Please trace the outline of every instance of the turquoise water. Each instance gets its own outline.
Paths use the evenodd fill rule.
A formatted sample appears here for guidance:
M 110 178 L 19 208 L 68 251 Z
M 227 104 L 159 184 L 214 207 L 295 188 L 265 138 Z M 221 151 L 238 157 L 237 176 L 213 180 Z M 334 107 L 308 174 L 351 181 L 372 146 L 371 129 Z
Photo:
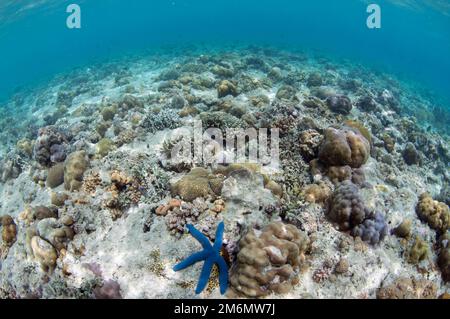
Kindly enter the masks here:
M 278 0 L 151 0 L 74 0 L 70 1 L 32 0 L 1 0 L 0 5 L 0 100 L 6 99 L 19 89 L 43 83 L 54 74 L 63 72 L 77 66 L 92 64 L 125 54 L 136 53 L 166 45 L 204 44 L 219 47 L 228 44 L 258 44 L 316 50 L 332 56 L 348 58 L 356 63 L 361 62 L 396 75 L 406 81 L 416 82 L 420 85 L 450 101 L 450 1 L 404 1 L 398 0 L 376 1 L 382 8 L 382 29 L 369 30 L 366 25 L 368 3 L 364 1 L 350 0 L 337 1 L 333 0 L 298 1 Z M 78 3 L 81 7 L 82 28 L 78 30 L 66 28 L 66 6 L 71 3 Z

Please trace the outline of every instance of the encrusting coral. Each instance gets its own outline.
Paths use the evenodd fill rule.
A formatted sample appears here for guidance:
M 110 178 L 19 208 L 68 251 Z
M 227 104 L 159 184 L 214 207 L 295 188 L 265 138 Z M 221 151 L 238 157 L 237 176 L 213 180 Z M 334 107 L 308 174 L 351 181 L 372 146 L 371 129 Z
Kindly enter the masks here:
M 433 199 L 430 194 L 425 193 L 420 196 L 418 205 L 417 206 L 417 212 L 420 218 L 428 224 L 432 228 L 439 232 L 444 233 L 450 228 L 450 212 L 449 208 L 445 203 L 439 202 Z
M 302 266 L 306 253 L 309 247 L 309 240 L 307 236 L 296 228 L 295 226 L 278 222 L 273 222 L 266 227 L 263 231 L 250 230 L 240 241 L 239 245 L 240 249 L 237 256 L 237 261 L 234 267 L 231 271 L 230 280 L 230 284 L 235 292 L 252 298 L 266 296 L 273 292 L 282 294 L 290 291 L 294 285 L 298 283 L 298 275 Z
M 324 138 L 319 150 L 319 158 L 321 161 L 329 166 L 343 166 L 347 165 L 353 168 L 358 168 L 367 162 L 370 154 L 370 149 L 371 149 L 369 141 L 356 129 L 346 128 L 345 127 L 340 129 L 330 128 L 325 131 Z

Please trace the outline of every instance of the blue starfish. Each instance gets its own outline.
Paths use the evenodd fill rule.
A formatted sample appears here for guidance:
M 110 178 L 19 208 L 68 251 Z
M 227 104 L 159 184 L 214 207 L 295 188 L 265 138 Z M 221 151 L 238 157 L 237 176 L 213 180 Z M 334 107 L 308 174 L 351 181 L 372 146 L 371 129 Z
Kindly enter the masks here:
M 228 267 L 220 252 L 222 247 L 224 228 L 224 223 L 222 222 L 218 225 L 214 245 L 212 246 L 208 238 L 199 231 L 192 225 L 187 225 L 187 227 L 192 236 L 199 241 L 203 248 L 203 250 L 190 256 L 172 268 L 175 271 L 180 271 L 196 263 L 205 260 L 203 267 L 196 290 L 196 294 L 200 294 L 205 288 L 208 282 L 213 265 L 217 263 L 219 270 L 220 293 L 224 295 L 228 287 Z

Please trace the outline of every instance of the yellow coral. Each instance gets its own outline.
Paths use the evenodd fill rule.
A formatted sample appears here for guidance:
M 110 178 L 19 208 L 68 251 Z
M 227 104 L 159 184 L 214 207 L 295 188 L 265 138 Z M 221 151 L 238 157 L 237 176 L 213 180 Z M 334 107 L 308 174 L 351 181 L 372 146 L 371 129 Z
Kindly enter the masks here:
M 420 218 L 428 223 L 430 227 L 442 233 L 446 232 L 450 227 L 450 212 L 449 207 L 444 203 L 433 200 L 429 193 L 425 193 L 420 196 L 419 202 L 417 206 L 417 212 Z
M 223 178 L 212 174 L 208 170 L 201 168 L 193 168 L 190 173 L 186 175 L 180 180 L 176 183 L 172 185 L 171 192 L 173 196 L 180 196 L 184 201 L 191 202 L 197 198 L 202 197 L 206 197 L 211 196 L 214 198 L 221 194 Z
M 86 152 L 82 151 L 71 153 L 66 160 L 64 170 L 64 184 L 66 190 L 73 191 L 77 190 L 81 187 L 84 173 L 87 168 L 88 164 L 86 157 Z

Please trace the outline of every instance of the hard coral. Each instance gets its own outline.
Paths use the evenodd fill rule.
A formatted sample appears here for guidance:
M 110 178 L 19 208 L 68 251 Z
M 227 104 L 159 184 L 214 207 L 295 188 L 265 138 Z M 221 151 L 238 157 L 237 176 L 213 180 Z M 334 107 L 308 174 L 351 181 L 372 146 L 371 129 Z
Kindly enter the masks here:
M 66 135 L 55 128 L 50 126 L 39 129 L 38 137 L 35 143 L 33 154 L 36 161 L 43 166 L 48 167 L 52 166 L 55 163 L 62 162 L 66 159 L 66 154 L 67 144 L 68 140 Z
M 237 96 L 238 94 L 237 86 L 233 83 L 232 82 L 227 80 L 223 80 L 219 85 L 217 89 L 218 93 L 218 97 L 221 98 L 228 96 L 228 95 Z
M 38 236 L 31 237 L 31 249 L 34 257 L 40 264 L 44 272 L 52 273 L 56 266 L 57 254 L 56 250 L 50 243 L 43 239 Z
M 346 181 L 339 185 L 336 189 L 331 198 L 328 213 L 328 217 L 339 225 L 340 230 L 345 231 L 351 230 L 356 226 L 362 224 L 366 218 L 370 215 L 370 210 L 365 206 L 363 201 L 359 194 L 357 186 L 350 182 Z
M 424 279 L 405 278 L 401 277 L 396 279 L 393 283 L 384 286 L 377 290 L 377 299 L 436 299 L 438 287 L 432 282 Z
M 367 162 L 370 152 L 370 143 L 358 130 L 347 128 L 338 129 L 332 128 L 328 128 L 325 132 L 325 136 L 319 151 L 319 158 L 321 161 L 329 166 L 343 166 L 348 165 L 353 168 L 358 168 Z
M 0 226 L 2 226 L 2 236 L 3 246 L 10 247 L 16 242 L 17 232 L 17 227 L 12 217 L 8 215 L 5 215 L 0 218 Z
M 171 190 L 173 196 L 179 196 L 186 201 L 191 202 L 197 198 L 201 197 L 205 197 L 212 196 L 213 198 L 220 195 L 221 193 L 223 179 L 221 177 L 211 174 L 208 170 L 201 168 L 193 168 L 190 173 L 186 175 L 180 180 L 176 183 L 172 185 Z
M 88 165 L 88 162 L 85 151 L 79 151 L 73 153 L 69 155 L 65 163 L 64 172 L 64 181 L 65 189 L 71 191 L 79 190 L 82 185 L 83 177 L 85 171 Z
M 266 227 L 262 232 L 253 230 L 249 231 L 241 240 L 239 244 L 240 248 L 235 267 L 231 270 L 230 283 L 235 292 L 251 297 L 263 297 L 273 292 L 282 294 L 289 292 L 298 281 L 298 275 L 304 259 L 304 255 L 309 247 L 309 240 L 305 234 L 301 232 L 293 225 L 287 225 L 280 222 L 273 222 Z
M 450 228 L 450 211 L 448 206 L 444 203 L 433 200 L 430 194 L 425 193 L 420 196 L 418 205 L 416 209 L 417 213 L 422 220 L 428 223 L 429 226 L 439 232 L 444 233 Z
M 334 112 L 344 114 L 349 114 L 353 107 L 351 100 L 346 96 L 338 95 L 334 95 L 327 98 L 326 102 L 330 109 Z

